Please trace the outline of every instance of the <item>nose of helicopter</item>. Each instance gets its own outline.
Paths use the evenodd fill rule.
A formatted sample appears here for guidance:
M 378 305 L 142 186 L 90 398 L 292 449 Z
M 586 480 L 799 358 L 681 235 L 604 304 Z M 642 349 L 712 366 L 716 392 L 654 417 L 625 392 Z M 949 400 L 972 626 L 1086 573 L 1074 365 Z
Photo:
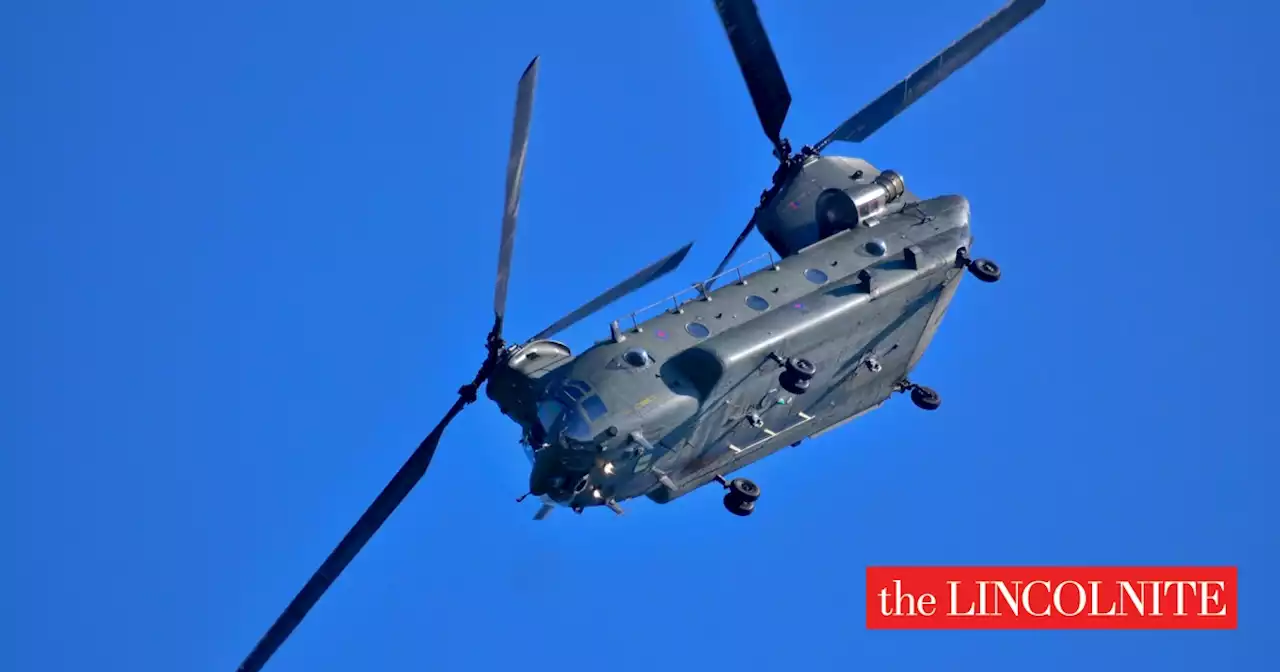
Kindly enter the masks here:
M 561 446 L 551 445 L 536 452 L 529 479 L 530 492 L 537 496 L 547 495 L 558 502 L 568 502 L 586 489 L 585 478 L 590 470 L 589 456 L 574 454 L 581 451 L 571 451 Z
M 538 451 L 530 476 L 530 493 L 560 505 L 575 508 L 583 508 L 606 504 L 621 475 L 612 462 L 606 460 L 603 453 L 589 447 L 579 450 L 572 450 L 562 446 L 554 446 Z

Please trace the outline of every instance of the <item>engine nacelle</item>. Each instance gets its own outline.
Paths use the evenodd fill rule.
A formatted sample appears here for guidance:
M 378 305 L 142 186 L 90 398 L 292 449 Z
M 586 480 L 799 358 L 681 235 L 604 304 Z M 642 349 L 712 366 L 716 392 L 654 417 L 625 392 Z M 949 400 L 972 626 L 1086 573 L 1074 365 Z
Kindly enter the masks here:
M 849 157 L 823 156 L 809 159 L 757 216 L 757 228 L 778 254 L 785 257 L 841 231 L 861 225 L 873 225 L 877 218 L 889 212 L 901 202 L 919 200 L 905 188 L 905 182 L 900 174 L 892 170 L 880 171 L 863 160 Z
M 819 194 L 815 207 L 815 217 L 819 230 L 819 239 L 824 239 L 837 232 L 869 222 L 886 211 L 890 203 L 902 195 L 904 188 L 903 178 L 894 171 L 888 170 L 873 178 L 872 183 L 844 189 L 830 187 Z

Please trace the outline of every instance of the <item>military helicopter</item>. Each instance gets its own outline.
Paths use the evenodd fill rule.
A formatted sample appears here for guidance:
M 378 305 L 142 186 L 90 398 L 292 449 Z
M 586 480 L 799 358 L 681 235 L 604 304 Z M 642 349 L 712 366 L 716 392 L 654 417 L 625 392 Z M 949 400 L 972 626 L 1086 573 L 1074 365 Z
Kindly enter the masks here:
M 714 481 L 725 488 L 724 506 L 736 516 L 751 515 L 762 492 L 753 481 L 727 476 L 781 449 L 818 436 L 879 407 L 896 393 L 907 393 L 918 408 L 935 411 L 942 402 L 937 392 L 907 379 L 933 337 L 965 271 L 990 284 L 1002 275 L 995 262 L 971 257 L 970 209 L 964 196 L 916 197 L 895 170 L 880 171 L 863 159 L 821 154 L 833 141 L 861 142 L 1045 4 L 1043 0 L 1014 0 L 819 141 L 794 153 L 780 132 L 792 99 L 752 0 L 714 0 L 763 128 L 779 164 L 749 221 L 710 279 L 610 324 L 610 337 L 577 354 L 551 337 L 679 267 L 692 243 L 648 266 L 518 345 L 503 340 L 506 298 L 538 66 L 535 57 L 519 81 L 494 298 L 494 323 L 486 339 L 487 355 L 472 381 L 459 389 L 460 396 L 239 667 L 239 672 L 257 672 L 425 473 L 447 425 L 484 390 L 501 412 L 521 427 L 521 442 L 532 465 L 528 492 L 542 501 L 535 520 L 562 506 L 577 512 L 600 505 L 622 514 L 621 502 L 643 496 L 665 504 Z M 758 230 L 773 251 L 726 269 L 751 230 Z

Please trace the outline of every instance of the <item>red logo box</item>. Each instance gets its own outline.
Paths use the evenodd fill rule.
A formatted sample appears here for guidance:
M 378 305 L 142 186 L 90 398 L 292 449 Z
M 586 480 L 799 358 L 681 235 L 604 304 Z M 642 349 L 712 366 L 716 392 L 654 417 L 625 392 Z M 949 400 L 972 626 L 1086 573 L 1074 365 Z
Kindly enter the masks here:
M 868 629 L 1237 629 L 1237 567 L 868 567 L 866 575 L 866 616 Z

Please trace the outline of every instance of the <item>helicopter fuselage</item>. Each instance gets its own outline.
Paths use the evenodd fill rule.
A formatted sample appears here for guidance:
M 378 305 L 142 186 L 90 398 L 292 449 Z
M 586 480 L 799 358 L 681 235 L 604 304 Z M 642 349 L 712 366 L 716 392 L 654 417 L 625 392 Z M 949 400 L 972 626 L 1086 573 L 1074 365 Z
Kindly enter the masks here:
M 877 407 L 901 388 L 934 334 L 964 272 L 962 259 L 971 245 L 969 202 L 959 195 L 918 200 L 891 170 L 882 174 L 865 161 L 843 157 L 807 157 L 779 186 L 757 214 L 759 229 L 782 258 L 770 256 L 758 271 L 737 267 L 721 275 L 722 287 L 697 284 L 686 299 L 673 297 L 659 316 L 613 326 L 612 336 L 574 357 L 563 344 L 540 340 L 508 350 L 486 392 L 522 429 L 531 462 L 530 491 L 547 501 L 577 509 L 616 503 L 643 495 L 662 504 Z M 786 382 L 786 373 L 801 358 L 812 364 L 804 390 Z

